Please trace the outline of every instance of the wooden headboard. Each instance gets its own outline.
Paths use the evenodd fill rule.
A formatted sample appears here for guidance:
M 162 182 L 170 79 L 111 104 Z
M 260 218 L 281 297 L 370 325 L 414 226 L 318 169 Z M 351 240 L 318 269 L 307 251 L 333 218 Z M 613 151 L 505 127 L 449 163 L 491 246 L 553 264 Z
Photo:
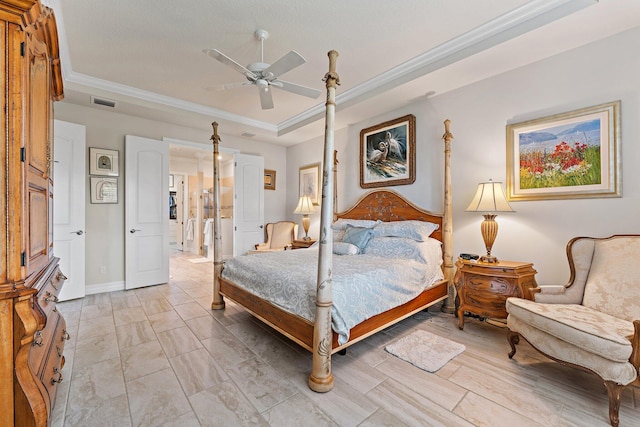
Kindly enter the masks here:
M 407 220 L 415 220 L 431 222 L 439 225 L 438 229 L 430 236 L 436 239 L 442 241 L 443 215 L 425 210 L 418 207 L 394 191 L 388 190 L 375 190 L 364 195 L 359 199 L 353 207 L 343 212 L 337 214 L 337 218 L 380 220 L 385 222 Z

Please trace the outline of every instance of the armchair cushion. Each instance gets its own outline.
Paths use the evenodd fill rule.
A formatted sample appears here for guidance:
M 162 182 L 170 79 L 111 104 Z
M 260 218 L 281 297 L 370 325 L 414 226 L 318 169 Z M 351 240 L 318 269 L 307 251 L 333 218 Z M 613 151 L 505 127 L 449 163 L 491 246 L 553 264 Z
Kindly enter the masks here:
M 527 324 L 534 325 L 539 330 L 586 351 L 617 362 L 628 362 L 632 349 L 631 343 L 626 337 L 634 333 L 633 323 L 577 304 L 543 304 L 517 298 L 508 298 L 507 303 L 507 312 Z

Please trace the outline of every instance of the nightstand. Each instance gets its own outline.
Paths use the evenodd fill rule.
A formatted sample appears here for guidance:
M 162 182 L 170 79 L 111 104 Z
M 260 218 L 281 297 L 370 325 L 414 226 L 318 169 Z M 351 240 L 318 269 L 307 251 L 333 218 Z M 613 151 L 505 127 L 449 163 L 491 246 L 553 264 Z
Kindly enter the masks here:
M 315 239 L 311 239 L 309 240 L 294 240 L 291 245 L 292 250 L 293 249 L 298 249 L 307 248 L 314 244 L 316 241 Z
M 463 329 L 464 323 L 464 313 L 469 312 L 485 318 L 506 319 L 507 315 L 505 304 L 508 297 L 518 297 L 533 300 L 533 293 L 531 289 L 537 287 L 535 276 L 536 272 L 532 263 L 509 261 L 501 261 L 497 263 L 486 263 L 459 259 L 456 263 L 457 270 L 454 278 L 454 282 L 459 300 L 457 311 L 459 329 Z

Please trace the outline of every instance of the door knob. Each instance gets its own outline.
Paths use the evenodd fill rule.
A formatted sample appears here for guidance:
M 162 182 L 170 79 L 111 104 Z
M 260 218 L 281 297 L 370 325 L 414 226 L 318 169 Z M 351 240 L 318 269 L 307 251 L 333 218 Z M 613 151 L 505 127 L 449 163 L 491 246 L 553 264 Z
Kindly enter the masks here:
M 83 235 L 84 234 L 83 230 L 77 230 L 70 233 L 71 234 Z
M 132 234 L 138 231 L 142 231 L 139 229 L 133 229 L 133 227 L 130 231 L 131 235 Z

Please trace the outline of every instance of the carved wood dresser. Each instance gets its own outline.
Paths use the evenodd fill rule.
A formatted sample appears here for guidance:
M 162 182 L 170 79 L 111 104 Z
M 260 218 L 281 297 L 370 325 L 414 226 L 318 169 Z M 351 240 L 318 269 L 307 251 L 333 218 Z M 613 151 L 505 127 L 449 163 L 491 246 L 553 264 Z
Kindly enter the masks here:
M 2 214 L 0 231 L 0 426 L 45 426 L 49 424 L 57 386 L 63 380 L 60 372 L 64 363 L 64 343 L 67 338 L 64 319 L 56 309 L 57 298 L 65 279 L 53 254 L 53 190 L 52 169 L 53 139 L 53 101 L 63 99 L 63 91 L 55 16 L 50 9 L 41 5 L 40 0 L 0 0 L 0 73 L 3 77 L 0 93 L 2 104 L 0 131 L 0 207 Z

